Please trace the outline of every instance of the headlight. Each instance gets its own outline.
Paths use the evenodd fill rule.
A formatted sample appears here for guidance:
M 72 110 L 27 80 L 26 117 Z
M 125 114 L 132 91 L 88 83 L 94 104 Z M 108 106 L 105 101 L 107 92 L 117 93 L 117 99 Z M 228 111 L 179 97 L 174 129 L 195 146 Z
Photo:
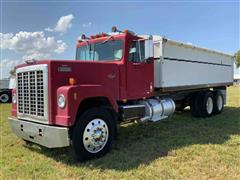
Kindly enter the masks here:
M 12 97 L 12 103 L 14 103 L 15 104 L 17 100 L 16 95 L 17 94 L 13 94 Z
M 62 94 L 61 93 L 58 97 L 58 105 L 60 108 L 64 108 L 66 103 L 66 100 L 64 95 Z

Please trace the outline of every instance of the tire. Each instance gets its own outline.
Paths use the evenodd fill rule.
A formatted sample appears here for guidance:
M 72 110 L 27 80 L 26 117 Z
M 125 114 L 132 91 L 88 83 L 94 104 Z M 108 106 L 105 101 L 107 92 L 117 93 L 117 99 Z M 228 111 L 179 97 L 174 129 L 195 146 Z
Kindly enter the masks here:
M 114 137 L 115 133 L 115 127 L 116 125 L 113 118 L 108 110 L 100 107 L 101 108 L 93 108 L 89 109 L 80 116 L 77 120 L 76 126 L 73 128 L 72 144 L 75 155 L 77 159 L 78 160 L 82 162 L 83 161 L 94 158 L 98 158 L 104 155 L 108 152 L 110 151 Z
M 191 97 L 190 102 L 190 110 L 193 117 L 200 117 L 201 115 L 200 103 L 201 103 L 200 101 L 202 96 L 202 92 L 199 92 L 195 94 Z
M 2 103 L 6 103 L 10 102 L 10 95 L 9 94 L 4 92 L 4 93 L 0 95 L 0 102 Z
M 202 93 L 202 97 L 198 100 L 200 100 L 200 116 L 203 117 L 210 117 L 213 113 L 213 106 L 214 108 L 213 101 L 213 93 L 211 91 L 207 91 Z
M 219 114 L 223 111 L 224 107 L 224 99 L 223 95 L 221 91 L 216 91 L 213 96 L 213 104 L 214 102 L 213 107 L 213 114 Z

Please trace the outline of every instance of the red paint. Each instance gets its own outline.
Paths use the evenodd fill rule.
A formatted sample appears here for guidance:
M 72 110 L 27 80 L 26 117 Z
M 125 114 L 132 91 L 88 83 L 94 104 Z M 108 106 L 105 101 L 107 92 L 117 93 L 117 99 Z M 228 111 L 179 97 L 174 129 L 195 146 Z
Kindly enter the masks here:
M 59 94 L 63 94 L 65 95 L 67 104 L 66 104 L 65 108 L 62 109 L 58 107 L 56 115 L 57 114 L 55 123 L 59 125 L 61 125 L 65 126 L 74 124 L 79 104 L 85 99 L 91 98 L 94 97 L 105 97 L 108 99 L 115 111 L 118 111 L 118 107 L 116 101 L 116 99 L 111 92 L 111 89 L 105 88 L 104 86 L 100 85 L 88 84 L 84 84 L 86 85 L 65 86 L 61 87 L 57 90 L 57 96 L 61 95 Z M 77 93 L 77 97 L 75 100 L 74 97 L 74 93 Z
M 129 34 L 120 34 L 114 36 L 114 39 L 120 39 L 124 40 L 124 55 L 122 59 L 117 61 L 98 62 L 94 61 L 64 60 L 59 61 L 55 60 L 47 60 L 37 61 L 36 64 L 48 64 L 48 76 L 49 80 L 48 84 L 49 94 L 49 110 L 50 124 L 54 125 L 70 126 L 74 123 L 79 105 L 84 99 L 95 97 L 106 97 L 109 101 L 116 112 L 118 112 L 118 107 L 117 102 L 126 99 L 138 99 L 151 96 L 154 94 L 149 93 L 151 81 L 153 84 L 153 63 L 146 64 L 145 62 L 137 65 L 128 61 L 129 42 L 135 37 Z M 67 101 L 66 107 L 62 109 L 57 106 L 57 98 L 59 94 L 64 94 Z M 104 41 L 110 37 L 108 36 L 104 37 L 101 37 L 89 40 L 89 43 L 100 42 Z M 71 72 L 59 72 L 58 67 L 71 67 Z M 75 84 L 70 86 L 69 82 L 69 78 L 75 78 Z M 86 42 L 78 42 L 77 47 L 87 44 Z M 27 66 L 27 64 L 22 64 L 16 68 Z M 74 99 L 74 93 L 76 93 L 78 98 Z M 17 108 L 13 106 L 13 111 Z
M 12 109 L 11 114 L 13 117 L 17 117 L 17 104 L 15 103 L 16 104 L 12 103 Z M 15 93 L 16 95 L 16 89 L 12 89 L 12 97 Z
M 154 79 L 154 70 L 153 61 L 149 63 L 141 62 L 134 62 L 128 61 L 128 51 L 127 51 L 125 60 L 126 68 L 126 76 L 127 98 L 125 99 L 139 99 L 144 97 L 148 97 L 152 96 L 152 92 L 150 90 L 150 85 L 154 86 L 153 85 Z M 137 38 L 135 37 L 130 36 L 130 37 L 127 42 L 132 42 L 132 40 L 137 40 Z M 130 43 L 128 45 L 128 50 L 130 47 Z
M 55 119 L 55 115 L 57 115 L 57 108 L 58 110 L 57 101 L 57 93 L 61 93 L 59 89 L 68 87 L 67 93 L 71 93 L 73 87 L 75 87 L 75 92 L 79 93 L 78 98 L 79 96 L 78 102 L 74 101 L 73 105 L 77 108 L 81 101 L 85 99 L 85 98 L 102 96 L 112 98 L 108 100 L 111 102 L 116 102 L 119 98 L 119 88 L 118 90 L 119 78 L 118 65 L 114 63 L 99 62 L 81 61 L 48 61 L 50 67 L 49 74 L 49 87 L 50 91 L 49 95 L 50 101 L 50 113 L 51 119 L 53 124 L 57 122 L 57 119 Z M 71 67 L 72 71 L 70 72 L 58 72 L 58 67 L 62 66 L 66 66 Z M 76 85 L 69 86 L 69 77 L 74 77 L 76 81 Z M 70 115 L 74 120 L 76 113 L 76 109 L 75 111 L 71 111 Z M 109 79 L 107 76 L 110 74 L 116 75 L 114 79 Z M 67 106 L 66 109 L 68 108 L 72 109 L 71 107 L 72 103 L 68 101 L 70 107 Z M 62 91 L 66 91 L 64 88 Z

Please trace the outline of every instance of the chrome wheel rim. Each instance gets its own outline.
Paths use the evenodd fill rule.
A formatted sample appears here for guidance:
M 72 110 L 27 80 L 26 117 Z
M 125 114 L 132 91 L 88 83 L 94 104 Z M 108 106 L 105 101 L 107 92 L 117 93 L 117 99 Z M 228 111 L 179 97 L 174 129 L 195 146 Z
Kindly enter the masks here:
M 3 94 L 0 96 L 0 100 L 5 103 L 6 102 L 9 100 L 9 96 L 7 94 Z
M 208 114 L 211 114 L 213 110 L 213 101 L 211 97 L 208 97 L 206 105 Z
M 223 107 L 223 101 L 222 96 L 218 96 L 217 101 L 218 110 L 219 110 L 220 112 Z
M 104 120 L 100 119 L 94 119 L 88 123 L 84 131 L 83 136 L 83 143 L 86 150 L 91 153 L 96 153 L 102 150 L 105 146 L 107 142 L 109 136 L 108 127 Z

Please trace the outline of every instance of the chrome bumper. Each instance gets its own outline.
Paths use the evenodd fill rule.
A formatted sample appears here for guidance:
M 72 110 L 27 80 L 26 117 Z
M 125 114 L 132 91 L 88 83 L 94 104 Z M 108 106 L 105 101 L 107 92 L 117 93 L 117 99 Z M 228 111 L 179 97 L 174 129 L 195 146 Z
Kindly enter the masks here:
M 65 147 L 70 145 L 70 141 L 68 132 L 68 128 L 64 127 L 50 126 L 27 121 L 24 121 L 16 118 L 10 117 L 9 116 L 8 120 L 13 132 L 20 138 L 39 144 L 46 147 L 51 148 Z

